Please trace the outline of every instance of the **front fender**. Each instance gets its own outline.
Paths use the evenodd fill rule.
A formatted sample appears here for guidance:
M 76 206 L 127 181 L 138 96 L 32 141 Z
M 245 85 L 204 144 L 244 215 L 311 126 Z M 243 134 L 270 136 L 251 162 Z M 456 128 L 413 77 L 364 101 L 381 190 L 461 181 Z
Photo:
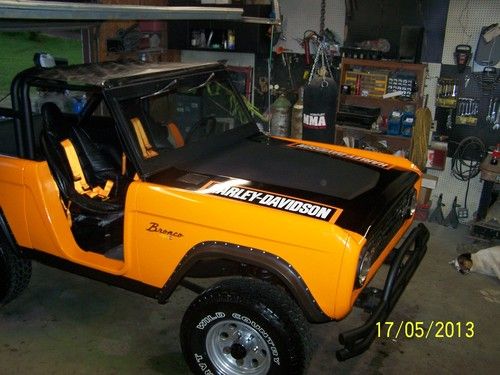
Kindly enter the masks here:
M 204 242 L 196 245 L 188 251 L 161 290 L 157 300 L 161 303 L 165 303 L 169 297 L 184 278 L 189 276 L 189 271 L 195 268 L 199 262 L 207 262 L 228 261 L 249 266 L 256 267 L 273 275 L 287 290 L 295 299 L 307 318 L 310 322 L 319 323 L 327 322 L 331 320 L 320 308 L 313 297 L 303 279 L 293 267 L 293 266 L 280 257 L 259 249 L 251 248 L 229 243 L 221 242 Z

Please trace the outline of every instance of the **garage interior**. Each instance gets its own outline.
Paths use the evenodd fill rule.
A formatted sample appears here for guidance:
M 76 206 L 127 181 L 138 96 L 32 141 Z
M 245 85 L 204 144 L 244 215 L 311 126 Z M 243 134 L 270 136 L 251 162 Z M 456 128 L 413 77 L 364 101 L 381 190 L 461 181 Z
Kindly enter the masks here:
M 31 54 L 40 53 L 55 63 L 89 63 L 124 60 L 191 63 L 221 61 L 229 68 L 234 84 L 261 130 L 270 134 L 376 151 L 408 158 L 424 172 L 414 224 L 424 223 L 431 232 L 427 253 L 388 320 L 397 326 L 402 322 L 423 322 L 423 328 L 441 321 L 444 328 L 439 335 L 417 338 L 412 332 L 396 337 L 383 326 L 367 352 L 341 363 L 335 359 L 339 333 L 367 319 L 367 314 L 357 308 L 343 321 L 312 325 L 313 356 L 307 374 L 357 373 L 362 372 L 381 374 L 436 372 L 449 373 L 472 371 L 495 374 L 500 367 L 499 318 L 500 186 L 500 26 L 500 2 L 493 0 L 399 1 L 339 0 L 322 1 L 276 0 L 103 0 L 82 2 L 0 1 L 0 46 L 23 33 L 39 41 Z M 166 305 L 133 293 L 34 263 L 32 279 L 24 294 L 0 309 L 0 374 L 190 374 L 179 345 L 179 327 L 184 313 L 196 294 L 186 288 L 178 287 Z M 335 98 L 323 97 L 329 122 L 321 131 L 311 130 L 318 107 L 306 109 L 313 75 L 328 77 L 336 82 Z M 458 272 L 453 261 L 461 254 L 473 253 L 486 249 L 497 257 L 483 270 L 472 267 L 470 274 Z M 75 61 L 47 44 L 46 36 L 74 43 L 80 51 Z M 12 105 L 8 85 L 15 74 L 0 71 L 0 108 Z M 17 61 L 14 53 L 0 56 L 0 63 L 25 69 L 33 65 L 33 60 Z M 8 112 L 0 112 L 0 139 L 8 139 Z M 0 153 L 14 154 L 15 144 L 0 144 Z M 372 283 L 382 287 L 384 271 Z

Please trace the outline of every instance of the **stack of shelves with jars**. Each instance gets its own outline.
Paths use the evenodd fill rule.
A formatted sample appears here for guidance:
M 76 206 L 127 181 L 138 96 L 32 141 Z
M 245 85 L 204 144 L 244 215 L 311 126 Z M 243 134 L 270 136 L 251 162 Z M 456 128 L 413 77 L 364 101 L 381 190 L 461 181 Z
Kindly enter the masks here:
M 427 66 L 423 64 L 417 64 L 395 61 L 354 59 L 350 58 L 343 58 L 340 81 L 340 86 L 349 86 L 349 90 L 340 90 L 338 100 L 338 110 L 341 105 L 348 105 L 371 108 L 380 108 L 381 117 L 388 119 L 392 111 L 399 110 L 402 114 L 405 106 L 413 106 L 415 110 L 422 107 L 425 74 Z M 337 124 L 335 132 L 335 143 L 343 145 L 345 136 L 360 140 L 368 138 L 374 141 L 385 141 L 389 150 L 393 152 L 401 150 L 408 151 L 411 144 L 411 137 L 409 136 L 387 134 L 387 130 L 383 126 L 379 131 L 375 131 L 361 127 Z M 393 77 L 413 77 L 414 83 L 411 93 L 407 92 L 407 96 L 402 96 L 384 99 L 383 95 L 387 93 L 388 84 L 397 85 Z M 360 90 L 353 81 L 353 76 L 359 76 L 358 80 L 365 77 L 372 82 L 369 89 Z M 406 90 L 401 85 L 401 90 Z M 391 82 L 387 81 L 392 78 Z

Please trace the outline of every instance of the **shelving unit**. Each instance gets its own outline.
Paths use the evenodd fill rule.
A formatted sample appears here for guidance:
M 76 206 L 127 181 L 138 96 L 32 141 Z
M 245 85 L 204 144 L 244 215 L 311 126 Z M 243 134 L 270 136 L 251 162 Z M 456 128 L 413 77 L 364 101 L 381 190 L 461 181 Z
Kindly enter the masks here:
M 179 20 L 179 21 L 168 21 L 168 49 L 231 52 L 236 52 L 253 53 L 261 55 L 269 53 L 270 38 L 268 34 L 269 25 L 253 24 L 235 21 L 215 20 Z M 242 7 L 244 11 L 243 16 L 268 18 L 272 9 L 271 5 L 255 5 L 251 4 L 245 5 L 232 2 L 234 4 L 221 4 L 218 6 L 231 7 Z M 191 43 L 192 33 L 198 30 L 205 30 L 205 37 L 208 39 L 211 30 L 214 34 L 212 42 L 220 46 L 219 48 L 193 47 Z M 222 42 L 223 36 L 228 30 L 233 30 L 235 35 L 235 49 L 222 48 Z M 170 1 L 169 5 L 181 6 L 192 5 L 190 1 L 175 0 L 177 1 Z M 218 5 L 206 4 L 202 6 L 210 7 Z
M 406 105 L 413 105 L 417 109 L 423 106 L 423 94 L 425 75 L 427 66 L 424 64 L 418 64 L 406 63 L 395 61 L 373 60 L 368 60 L 345 58 L 342 61 L 340 81 L 340 86 L 347 84 L 350 86 L 350 94 L 339 92 L 337 111 L 343 105 L 348 105 L 372 108 L 379 108 L 382 116 L 388 117 L 393 110 L 398 110 L 402 111 Z M 364 78 L 368 77 L 372 74 L 378 81 L 384 74 L 387 78 L 397 75 L 414 77 L 415 84 L 413 93 L 407 98 L 390 98 L 384 99 L 380 90 L 363 90 L 364 92 L 353 86 L 352 81 L 353 72 L 358 74 Z M 376 142 L 382 140 L 386 142 L 390 151 L 408 150 L 411 143 L 411 137 L 389 135 L 377 132 L 361 127 L 337 124 L 335 134 L 335 144 L 344 144 L 343 139 L 346 135 L 359 140 L 368 137 Z M 380 82 L 380 86 L 387 87 L 387 82 Z

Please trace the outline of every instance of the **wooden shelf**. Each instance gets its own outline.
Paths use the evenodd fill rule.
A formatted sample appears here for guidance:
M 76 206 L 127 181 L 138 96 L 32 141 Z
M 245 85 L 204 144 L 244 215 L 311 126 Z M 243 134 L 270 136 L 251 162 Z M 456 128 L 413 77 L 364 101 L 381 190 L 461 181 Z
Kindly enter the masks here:
M 376 144 L 377 142 L 384 141 L 387 143 L 387 148 L 390 153 L 395 153 L 396 151 L 403 150 L 408 151 L 411 144 L 411 137 L 407 137 L 399 135 L 392 135 L 375 132 L 370 129 L 343 125 L 336 125 L 335 132 L 335 136 L 336 144 L 343 144 L 343 137 L 345 136 L 352 137 L 358 140 L 366 140 Z
M 414 71 L 419 72 L 427 66 L 425 64 L 421 64 L 407 63 L 398 61 L 390 60 L 371 60 L 348 58 L 342 58 L 342 68 L 344 65 L 354 66 L 369 67 L 377 69 L 384 69 L 394 71 L 400 70 L 407 71 Z
M 336 125 L 336 127 L 337 127 L 344 131 L 349 131 L 362 133 L 367 134 L 378 137 L 380 137 L 388 139 L 392 139 L 402 141 L 407 141 L 411 140 L 411 138 L 400 135 L 394 135 L 386 134 L 382 132 L 377 132 L 370 129 L 363 128 L 359 127 L 344 125 Z
M 388 117 L 393 110 L 403 111 L 407 105 L 413 105 L 417 111 L 423 104 L 423 93 L 426 68 L 428 67 L 424 64 L 420 64 L 406 63 L 397 61 L 379 60 L 370 60 L 347 58 L 343 58 L 341 65 L 341 73 L 340 82 L 342 86 L 346 81 L 347 72 L 361 72 L 358 74 L 378 74 L 410 76 L 415 77 L 416 91 L 411 99 L 407 100 L 396 98 L 387 98 L 346 94 L 339 94 L 337 111 L 341 105 L 350 105 L 371 108 L 380 108 L 381 116 Z M 390 152 L 395 152 L 401 150 L 408 151 L 411 145 L 411 137 L 398 136 L 390 135 L 374 132 L 369 129 L 337 124 L 335 134 L 335 142 L 338 144 L 343 144 L 343 137 L 347 135 L 356 139 L 370 138 L 372 144 L 382 140 L 386 142 Z M 350 79 L 352 93 L 352 76 Z
M 405 105 L 411 105 L 420 106 L 418 100 L 405 100 L 394 98 L 388 98 L 386 99 L 377 97 L 354 95 L 340 94 L 340 98 L 341 102 L 358 102 L 362 105 L 367 106 L 371 106 L 372 102 L 374 107 L 379 107 L 380 105 L 384 105 L 384 103 L 388 103 L 394 106 L 402 107 Z
M 248 53 L 248 52 L 244 50 L 234 49 L 213 48 L 202 48 L 190 47 L 186 47 L 188 48 L 183 48 L 183 50 L 196 51 L 203 51 L 218 52 L 237 53 Z

